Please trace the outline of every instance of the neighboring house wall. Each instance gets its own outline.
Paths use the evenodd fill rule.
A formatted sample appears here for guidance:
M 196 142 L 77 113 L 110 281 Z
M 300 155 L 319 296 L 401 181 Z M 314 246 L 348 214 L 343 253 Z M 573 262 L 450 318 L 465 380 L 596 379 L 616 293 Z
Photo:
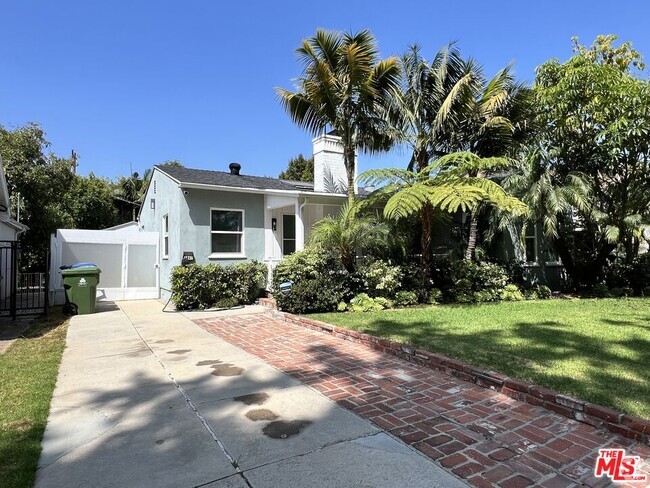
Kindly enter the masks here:
M 17 229 L 16 229 L 5 222 L 0 220 L 0 241 L 15 241 L 17 238 Z
M 507 262 L 524 262 L 524 274 L 526 281 L 532 284 L 543 284 L 548 286 L 553 290 L 561 290 L 565 282 L 566 274 L 563 266 L 553 255 L 551 242 L 544 236 L 542 225 L 537 225 L 533 232 L 529 232 L 527 237 L 528 243 L 524 244 L 523 253 L 515 249 L 515 239 L 519 239 L 519 236 L 511 236 L 507 233 L 503 233 L 496 239 L 492 247 L 491 254 L 500 260 Z

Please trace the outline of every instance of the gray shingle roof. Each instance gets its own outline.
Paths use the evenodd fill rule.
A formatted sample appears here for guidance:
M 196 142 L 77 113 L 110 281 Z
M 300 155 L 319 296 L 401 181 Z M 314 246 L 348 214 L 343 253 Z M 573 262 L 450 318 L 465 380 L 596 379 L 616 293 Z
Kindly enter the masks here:
M 305 191 L 305 183 L 295 182 L 273 178 L 246 175 L 242 174 L 238 175 L 234 175 L 228 172 L 185 168 L 183 167 L 164 166 L 156 165 L 157 168 L 181 183 L 189 183 L 222 186 L 238 188 L 248 188 L 268 190 Z

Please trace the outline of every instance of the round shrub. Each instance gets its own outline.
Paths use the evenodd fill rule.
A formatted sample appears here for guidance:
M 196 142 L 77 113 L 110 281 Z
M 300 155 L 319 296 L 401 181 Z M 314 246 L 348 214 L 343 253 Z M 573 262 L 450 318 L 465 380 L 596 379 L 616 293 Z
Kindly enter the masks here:
M 403 273 L 399 266 L 391 266 L 388 262 L 381 260 L 374 260 L 357 266 L 357 271 L 363 282 L 364 287 L 368 294 L 373 297 L 384 297 L 386 298 L 394 296 L 401 285 L 401 280 Z
M 502 289 L 500 293 L 500 298 L 505 301 L 519 301 L 524 299 L 523 295 L 517 286 L 513 284 L 509 284 Z
M 609 289 L 606 284 L 600 283 L 595 285 L 594 285 L 591 290 L 591 295 L 597 298 L 604 298 L 609 296 Z
M 543 300 L 549 299 L 552 297 L 552 293 L 551 289 L 547 286 L 538 284 L 531 287 L 524 291 L 524 295 L 525 299 L 530 300 L 538 300 L 536 299 Z
M 393 304 L 397 307 L 406 307 L 418 304 L 418 296 L 416 292 L 403 290 L 396 293 Z
M 544 285 L 536 285 L 535 290 L 539 299 L 550 299 L 552 296 L 552 292 L 550 288 L 548 286 Z
M 382 297 L 372 298 L 367 293 L 360 293 L 352 299 L 347 309 L 353 312 L 365 312 L 380 311 L 386 308 L 389 308 L 390 304 L 389 300 Z
M 473 288 L 472 283 L 469 279 L 463 278 L 457 280 L 451 289 L 450 294 L 453 300 L 454 301 L 460 303 L 471 303 L 475 301 L 475 292 L 472 291 Z
M 442 302 L 443 298 L 443 294 L 441 290 L 437 288 L 432 288 L 429 292 L 427 298 L 427 303 L 432 304 L 438 304 Z
M 274 296 L 280 309 L 292 313 L 310 313 L 335 311 L 346 294 L 346 282 L 348 274 L 339 261 L 333 254 L 321 249 L 309 247 L 304 250 L 291 254 L 278 264 L 273 273 L 273 284 Z M 292 282 L 291 291 L 286 295 L 278 291 L 283 282 Z
M 610 295 L 615 298 L 626 297 L 632 296 L 634 294 L 634 290 L 630 287 L 615 287 L 617 288 L 612 288 L 610 291 Z

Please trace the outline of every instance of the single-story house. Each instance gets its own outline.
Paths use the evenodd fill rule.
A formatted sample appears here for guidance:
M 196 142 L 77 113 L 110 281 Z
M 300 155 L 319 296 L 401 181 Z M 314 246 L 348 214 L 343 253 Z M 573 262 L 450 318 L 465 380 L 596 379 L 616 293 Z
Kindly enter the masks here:
M 160 284 L 162 297 L 169 296 L 171 268 L 182 263 L 183 255 L 191 252 L 197 264 L 217 263 L 226 264 L 254 260 L 266 263 L 271 271 L 284 256 L 303 249 L 313 225 L 325 216 L 337 214 L 347 199 L 347 181 L 340 138 L 328 133 L 313 139 L 315 174 L 314 184 L 244 174 L 237 163 L 230 164 L 229 171 L 216 171 L 167 166 L 155 166 L 139 215 L 140 230 L 160 233 Z
M 139 215 L 139 231 L 159 232 L 159 279 L 162 297 L 169 297 L 171 269 L 183 263 L 183 256 L 191 253 L 197 264 L 217 263 L 225 265 L 254 259 L 267 264 L 269 273 L 284 256 L 303 249 L 314 224 L 327 215 L 336 215 L 347 200 L 347 181 L 340 138 L 330 133 L 313 138 L 314 172 L 314 183 L 309 183 L 247 175 L 236 162 L 229 165 L 229 171 L 202 170 L 170 166 L 155 166 Z M 527 278 L 533 282 L 547 283 L 553 288 L 560 288 L 563 268 L 557 260 L 551 258 L 538 229 L 531 229 L 527 236 L 522 250 L 513 244 L 515 237 L 505 235 L 493 245 L 490 254 L 501 259 L 525 261 Z M 453 226 L 463 226 L 462 222 L 467 216 L 460 213 L 452 217 L 452 223 L 436 224 L 433 247 L 436 253 L 444 253 L 456 246 Z M 355 188 L 356 193 L 364 194 L 366 190 Z

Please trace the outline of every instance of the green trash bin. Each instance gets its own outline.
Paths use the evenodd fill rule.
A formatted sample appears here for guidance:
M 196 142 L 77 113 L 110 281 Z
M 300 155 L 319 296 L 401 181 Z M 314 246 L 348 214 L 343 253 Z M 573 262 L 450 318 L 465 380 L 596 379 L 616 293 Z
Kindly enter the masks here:
M 66 305 L 73 314 L 90 314 L 95 313 L 96 295 L 96 291 L 101 271 L 97 266 L 86 266 L 61 270 L 63 281 L 63 285 L 66 293 L 67 301 Z

